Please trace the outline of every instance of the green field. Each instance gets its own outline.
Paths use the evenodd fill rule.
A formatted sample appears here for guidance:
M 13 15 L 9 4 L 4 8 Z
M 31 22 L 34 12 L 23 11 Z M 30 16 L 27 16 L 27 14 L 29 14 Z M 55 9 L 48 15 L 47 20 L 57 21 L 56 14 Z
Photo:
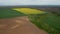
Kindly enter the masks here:
M 35 15 L 29 16 L 29 17 L 33 24 L 34 23 L 36 25 L 38 25 L 36 26 L 50 33 L 51 34 L 60 34 L 60 17 L 53 14 L 47 13 L 49 14 L 39 15 Z
M 41 14 L 25 14 L 15 10 L 12 10 L 12 8 L 8 9 L 0 9 L 0 19 L 7 18 L 9 18 L 21 16 L 28 16 L 31 22 L 37 26 L 38 27 L 46 31 L 51 34 L 60 34 L 60 16 L 59 16 L 56 14 L 50 13 L 52 12 L 48 12 Z
M 21 16 L 25 16 L 26 15 L 22 13 L 11 9 L 0 9 L 0 16 L 1 20 L 3 18 L 9 18 Z

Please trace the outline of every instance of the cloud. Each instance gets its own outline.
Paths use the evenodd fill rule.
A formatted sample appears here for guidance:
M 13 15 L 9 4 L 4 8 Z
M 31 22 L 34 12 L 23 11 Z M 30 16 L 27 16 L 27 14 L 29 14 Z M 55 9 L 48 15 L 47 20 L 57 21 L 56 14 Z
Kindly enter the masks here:
M 0 0 L 0 5 L 60 5 L 60 0 Z

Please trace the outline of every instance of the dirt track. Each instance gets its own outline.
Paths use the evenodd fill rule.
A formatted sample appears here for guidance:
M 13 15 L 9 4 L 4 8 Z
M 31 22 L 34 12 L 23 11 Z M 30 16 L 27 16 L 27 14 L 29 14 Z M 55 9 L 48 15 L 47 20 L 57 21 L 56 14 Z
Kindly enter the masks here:
M 27 16 L 22 16 L 24 17 L 18 17 L 7 19 L 0 19 L 0 34 L 46 34 L 48 33 L 44 31 L 40 29 L 39 29 L 33 24 L 30 22 Z

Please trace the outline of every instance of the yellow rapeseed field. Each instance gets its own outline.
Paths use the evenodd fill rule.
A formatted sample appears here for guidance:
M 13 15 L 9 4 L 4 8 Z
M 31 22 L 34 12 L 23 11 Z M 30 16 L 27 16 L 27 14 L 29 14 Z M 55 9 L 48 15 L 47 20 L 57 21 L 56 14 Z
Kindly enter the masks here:
M 36 9 L 28 8 L 16 8 L 12 9 L 15 10 L 25 14 L 42 14 L 46 12 L 44 12 Z

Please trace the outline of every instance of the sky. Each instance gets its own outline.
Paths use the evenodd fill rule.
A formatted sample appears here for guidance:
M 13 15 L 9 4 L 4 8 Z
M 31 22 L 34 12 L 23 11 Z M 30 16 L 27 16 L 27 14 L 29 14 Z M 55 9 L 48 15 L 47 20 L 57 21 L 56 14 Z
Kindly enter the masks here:
M 60 0 L 0 0 L 0 6 L 3 5 L 60 5 Z

